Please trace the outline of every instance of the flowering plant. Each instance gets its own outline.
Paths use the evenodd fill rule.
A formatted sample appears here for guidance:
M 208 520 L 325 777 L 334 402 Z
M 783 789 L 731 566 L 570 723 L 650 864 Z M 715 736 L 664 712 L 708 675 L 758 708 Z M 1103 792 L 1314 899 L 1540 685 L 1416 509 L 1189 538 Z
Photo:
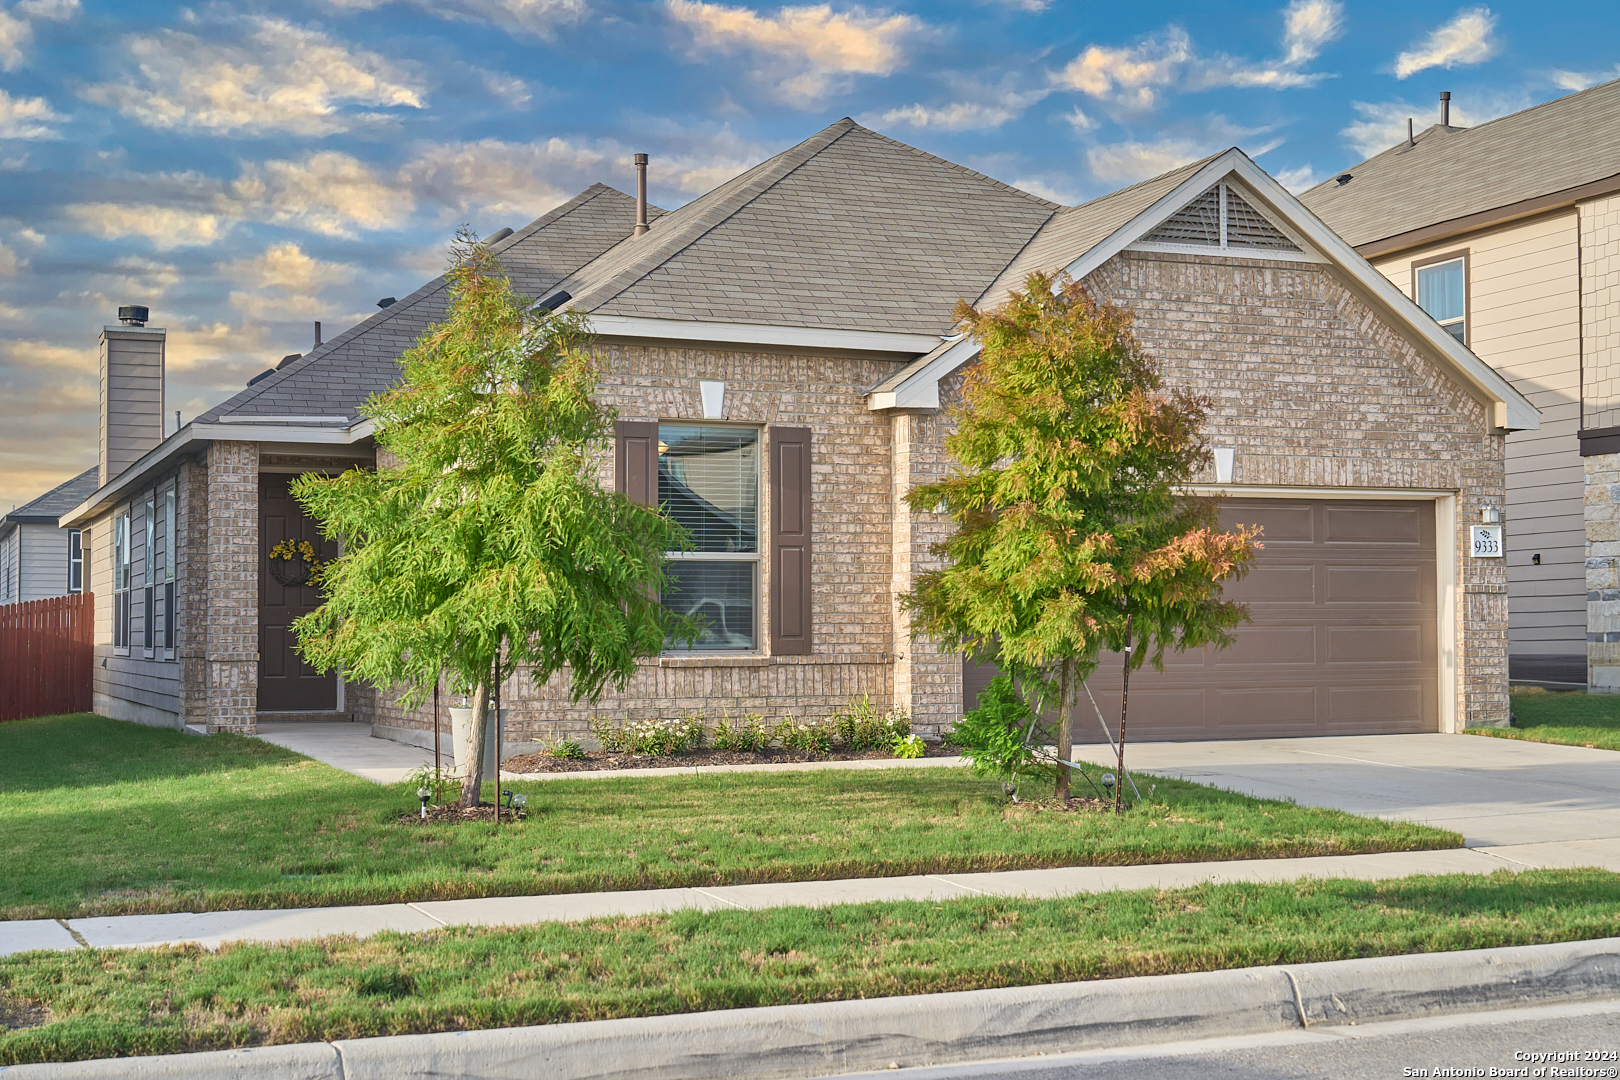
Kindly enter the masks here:
M 818 723 L 801 723 L 785 717 L 773 731 L 774 738 L 786 749 L 825 754 L 829 754 L 833 751 L 836 732 L 835 725 L 830 721 Z
M 272 547 L 268 555 L 272 562 L 271 573 L 282 585 L 293 586 L 318 584 L 322 567 L 313 544 L 309 541 L 286 538 Z
M 672 756 L 700 747 L 704 738 L 703 719 L 700 714 L 688 714 L 677 719 L 663 718 L 648 718 L 627 723 L 593 719 L 590 723 L 591 732 L 599 739 L 604 751 L 656 756 Z

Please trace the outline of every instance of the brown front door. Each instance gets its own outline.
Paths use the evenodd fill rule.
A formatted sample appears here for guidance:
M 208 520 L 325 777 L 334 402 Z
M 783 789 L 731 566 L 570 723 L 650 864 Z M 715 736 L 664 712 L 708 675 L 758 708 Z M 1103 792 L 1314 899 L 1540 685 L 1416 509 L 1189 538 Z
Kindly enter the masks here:
M 260 480 L 260 513 L 259 598 L 260 649 L 258 707 L 261 712 L 296 711 L 332 711 L 337 709 L 337 673 L 319 674 L 298 656 L 290 623 L 321 604 L 319 589 L 308 585 L 284 586 L 271 572 L 270 551 L 284 539 L 309 540 L 323 562 L 336 555 L 336 544 L 322 539 L 317 527 L 287 490 L 294 476 L 288 474 L 262 474 Z
M 1229 500 L 1222 504 L 1222 524 L 1262 524 L 1264 547 L 1247 577 L 1226 587 L 1225 596 L 1248 603 L 1252 621 L 1238 630 L 1236 643 L 1226 650 L 1203 649 L 1179 655 L 1166 653 L 1163 673 L 1145 667 L 1130 676 L 1130 741 L 1430 732 L 1439 730 L 1438 693 L 1437 562 L 1434 503 L 1426 501 Z M 1120 697 L 1120 657 L 1105 653 L 1089 685 L 1111 729 L 1117 731 Z M 1105 741 L 1091 704 L 1082 694 L 1076 720 L 1075 741 Z M 964 671 L 964 704 L 970 708 L 994 671 L 968 662 Z

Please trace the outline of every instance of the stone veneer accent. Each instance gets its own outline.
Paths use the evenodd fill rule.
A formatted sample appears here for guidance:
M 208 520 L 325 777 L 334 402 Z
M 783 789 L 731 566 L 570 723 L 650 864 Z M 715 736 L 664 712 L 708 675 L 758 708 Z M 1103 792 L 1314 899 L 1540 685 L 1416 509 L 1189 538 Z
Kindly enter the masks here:
M 189 657 L 186 683 L 195 688 L 194 675 L 202 674 L 203 702 L 187 697 L 188 722 L 192 711 L 199 703 L 208 731 L 256 731 L 259 642 L 259 445 L 251 442 L 216 441 L 210 444 L 207 455 L 205 519 L 207 558 L 203 573 L 205 596 L 195 611 L 202 616 L 202 646 Z
M 1620 693 L 1620 453 L 1583 457 L 1585 504 L 1585 569 L 1587 593 L 1588 687 L 1591 692 Z
M 1620 197 L 1594 200 L 1579 206 L 1581 275 L 1582 428 L 1597 429 L 1620 426 Z M 1587 596 L 1588 686 L 1592 692 L 1620 693 L 1620 537 L 1620 455 L 1597 455 L 1583 458 L 1584 482 L 1585 567 Z

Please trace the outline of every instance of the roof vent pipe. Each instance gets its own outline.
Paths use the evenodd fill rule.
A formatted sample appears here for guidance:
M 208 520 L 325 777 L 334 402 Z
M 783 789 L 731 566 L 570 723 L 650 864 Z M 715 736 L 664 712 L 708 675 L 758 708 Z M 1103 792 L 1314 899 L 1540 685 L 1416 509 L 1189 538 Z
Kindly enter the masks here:
M 1414 119 L 1409 116 L 1408 123 L 1408 148 L 1415 147 Z
M 632 235 L 639 236 L 644 235 L 649 229 L 647 218 L 647 173 L 648 155 L 644 153 L 636 153 L 634 159 L 637 177 L 636 204 L 636 221 Z
M 514 230 L 508 226 L 497 230 L 489 236 L 483 241 L 486 247 L 492 246 L 497 243 L 512 235 Z
M 1444 91 L 1439 94 L 1440 102 L 1440 125 L 1444 127 L 1450 127 L 1449 119 L 1451 95 L 1449 91 Z
M 314 321 L 314 347 L 319 348 L 322 343 L 322 329 L 320 321 Z

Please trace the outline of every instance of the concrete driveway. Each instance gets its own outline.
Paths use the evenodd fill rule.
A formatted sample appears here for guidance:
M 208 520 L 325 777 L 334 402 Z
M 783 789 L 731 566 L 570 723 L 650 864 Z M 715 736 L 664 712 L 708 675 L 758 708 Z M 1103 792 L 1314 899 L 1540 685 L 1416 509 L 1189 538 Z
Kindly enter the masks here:
M 1424 823 L 1461 832 L 1469 847 L 1483 850 L 1515 867 L 1599 866 L 1620 872 L 1620 752 L 1462 735 L 1426 734 L 1126 745 L 1127 768 L 1210 784 L 1258 797 L 1292 799 L 1301 804 Z M 1089 744 L 1077 749 L 1076 758 L 1106 765 L 1114 763 L 1110 747 Z

